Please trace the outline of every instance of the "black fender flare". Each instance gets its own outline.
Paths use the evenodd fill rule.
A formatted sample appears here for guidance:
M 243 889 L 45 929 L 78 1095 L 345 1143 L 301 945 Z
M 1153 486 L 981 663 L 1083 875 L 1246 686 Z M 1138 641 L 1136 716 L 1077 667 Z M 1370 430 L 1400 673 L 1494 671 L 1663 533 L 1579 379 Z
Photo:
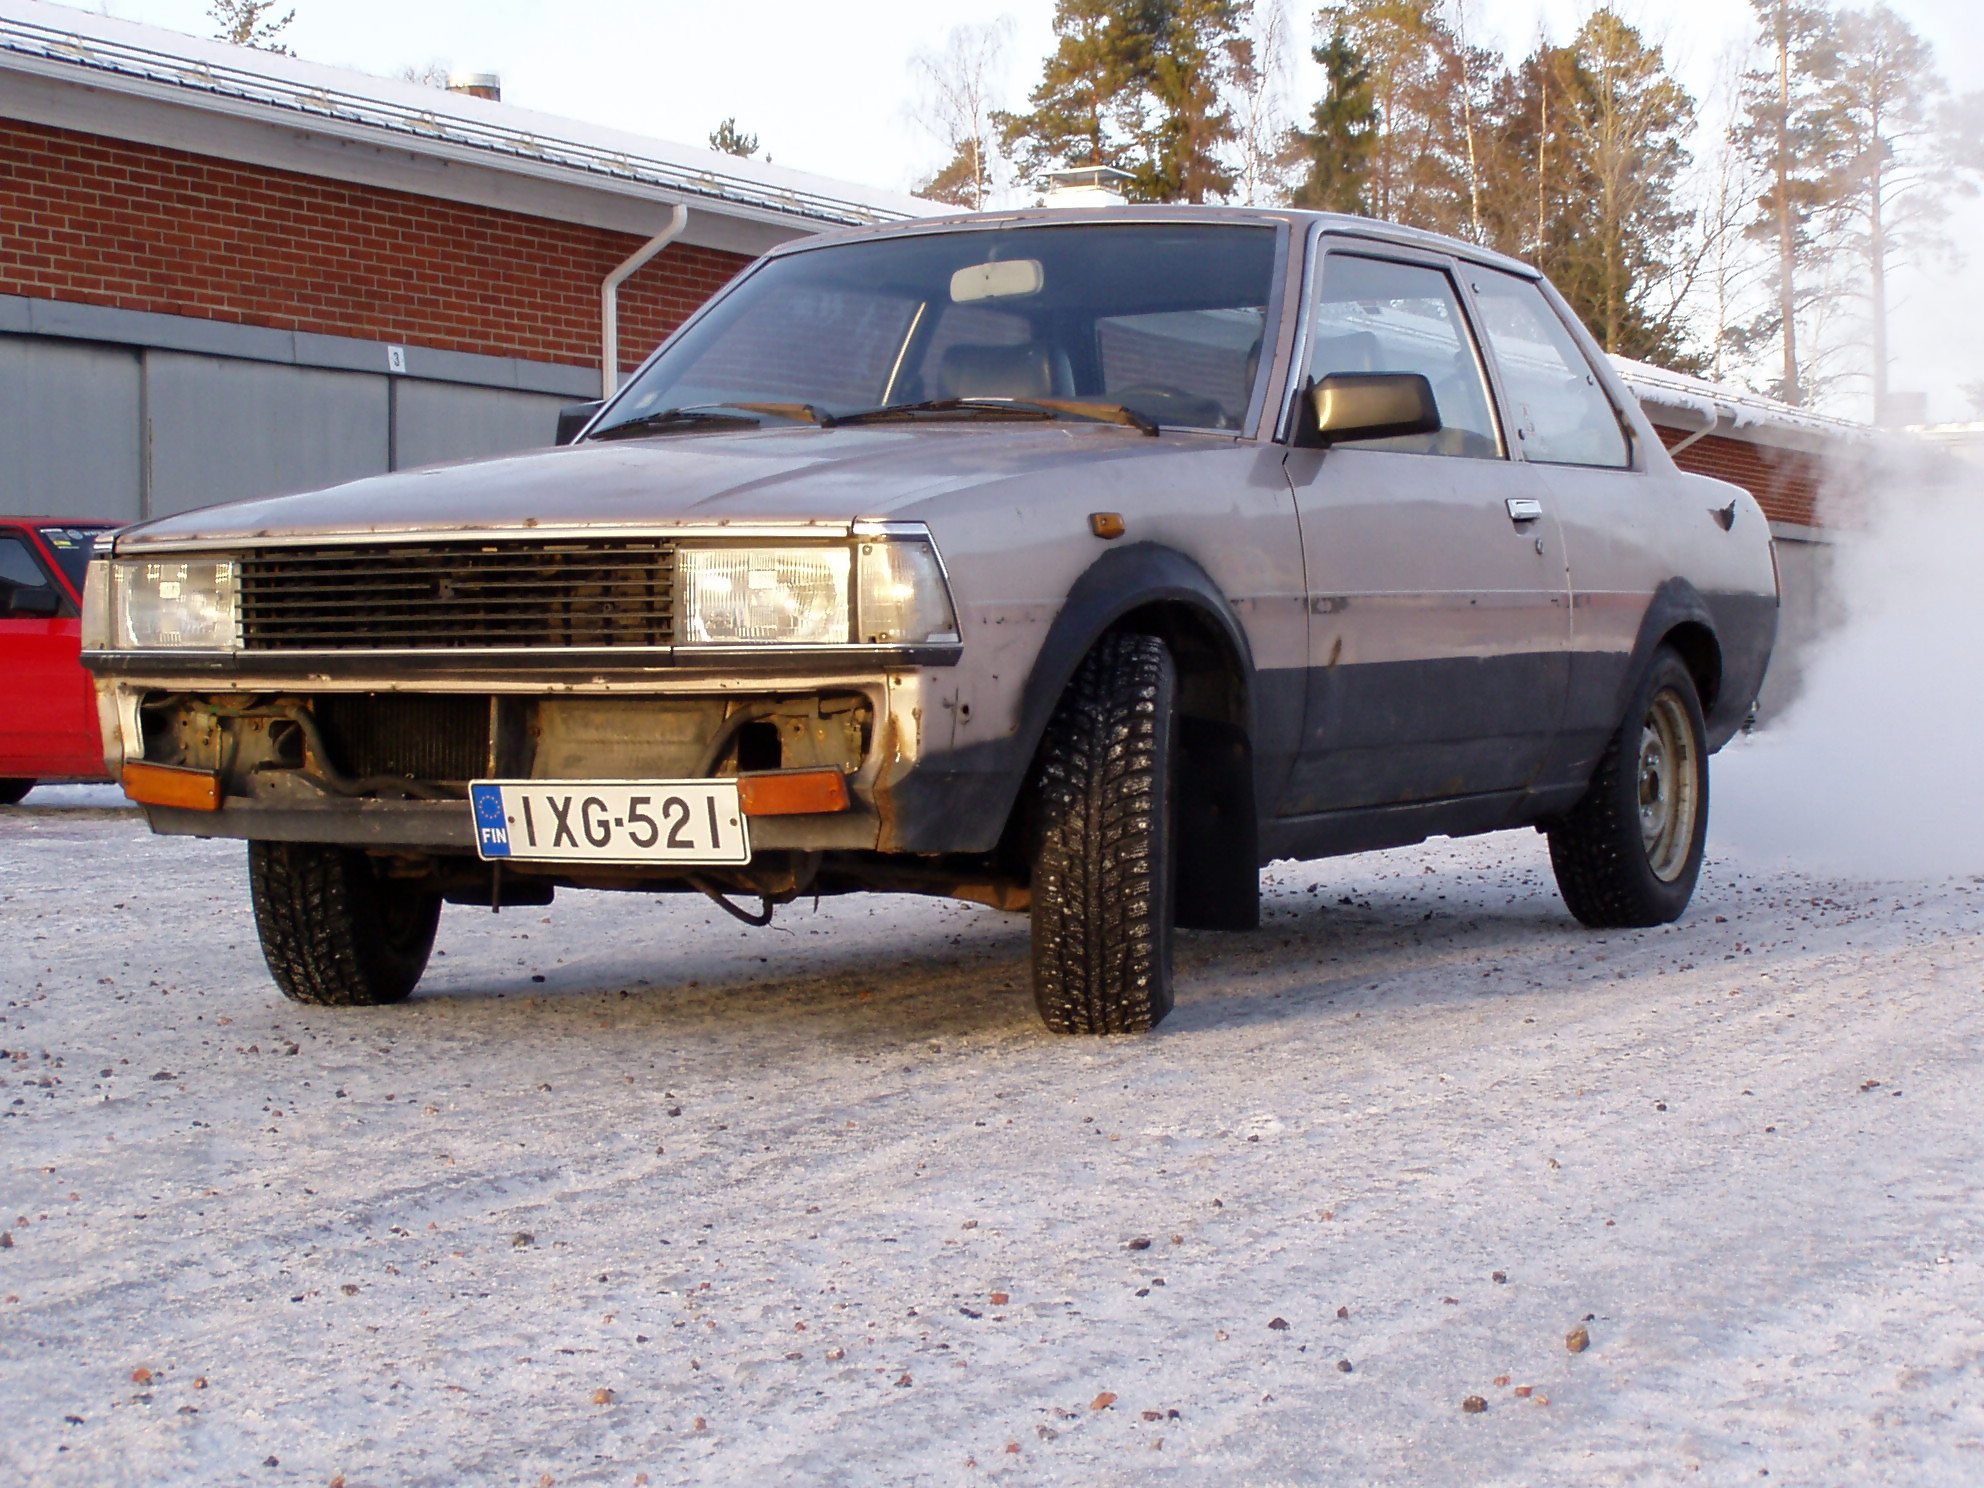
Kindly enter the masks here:
M 1239 669 L 1244 693 L 1245 715 L 1236 721 L 1252 736 L 1255 720 L 1254 660 L 1246 632 L 1220 588 L 1197 562 L 1175 549 L 1147 541 L 1106 551 L 1076 580 L 1043 641 L 1025 685 L 1015 739 L 1030 764 L 1055 709 L 1080 664 L 1099 639 L 1133 612 L 1168 603 L 1190 606 L 1213 624 Z
M 1136 611 L 1166 604 L 1191 608 L 1231 654 L 1242 692 L 1240 717 L 1225 725 L 1229 739 L 1245 749 L 1255 727 L 1255 662 L 1246 632 L 1220 588 L 1194 559 L 1162 544 L 1145 542 L 1114 547 L 1099 556 L 1075 581 L 1033 659 L 1012 731 L 999 738 L 929 755 L 892 789 L 885 847 L 905 851 L 993 851 L 1002 842 L 1026 786 L 1044 733 L 1077 668 L 1099 639 Z
M 1726 689 L 1722 687 L 1724 664 L 1722 630 L 1712 605 L 1688 580 L 1677 576 L 1668 578 L 1655 591 L 1643 615 L 1628 664 L 1622 671 L 1608 715 L 1623 724 L 1625 709 L 1658 648 L 1679 627 L 1696 626 L 1706 633 L 1712 649 L 1709 655 L 1683 655 L 1701 690 L 1704 716 L 1709 726 L 1710 752 L 1719 747 L 1742 721 L 1738 717 L 1718 739 L 1717 727 L 1726 708 Z

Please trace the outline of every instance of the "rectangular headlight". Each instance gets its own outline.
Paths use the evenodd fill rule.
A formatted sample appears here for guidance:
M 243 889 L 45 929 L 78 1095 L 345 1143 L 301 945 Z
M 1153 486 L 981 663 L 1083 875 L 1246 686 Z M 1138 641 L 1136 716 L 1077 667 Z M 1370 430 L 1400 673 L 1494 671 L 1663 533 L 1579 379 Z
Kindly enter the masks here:
M 678 550 L 678 641 L 685 644 L 847 644 L 850 639 L 851 551 L 837 545 L 763 547 L 684 547 Z
M 113 645 L 118 649 L 238 649 L 240 642 L 240 614 L 236 563 L 231 559 L 193 558 L 115 562 L 111 567 L 110 604 Z

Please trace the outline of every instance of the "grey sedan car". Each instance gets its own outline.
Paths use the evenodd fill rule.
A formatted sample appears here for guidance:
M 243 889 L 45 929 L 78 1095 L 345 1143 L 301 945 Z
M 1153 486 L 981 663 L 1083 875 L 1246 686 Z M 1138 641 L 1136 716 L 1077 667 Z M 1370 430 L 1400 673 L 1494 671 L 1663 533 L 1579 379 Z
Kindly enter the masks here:
M 963 216 L 793 243 L 756 263 L 672 335 L 614 398 L 574 413 L 567 446 L 195 512 L 124 530 L 91 568 L 86 639 L 114 769 L 158 832 L 244 838 L 265 958 L 287 995 L 314 1004 L 378 1004 L 407 997 L 426 965 L 442 904 L 546 904 L 558 887 L 696 893 L 755 923 L 795 896 L 870 891 L 949 895 L 1031 915 L 1035 998 L 1049 1028 L 1075 1034 L 1148 1030 L 1171 1009 L 1173 926 L 1244 931 L 1257 925 L 1261 865 L 1528 826 L 1544 831 L 1568 908 L 1588 926 L 1654 925 L 1682 914 L 1702 863 L 1711 755 L 1745 722 L 1775 638 L 1777 587 L 1766 519 L 1743 490 L 1680 473 L 1589 337 L 1535 271 L 1469 245 L 1365 220 L 1281 210 L 1130 208 Z

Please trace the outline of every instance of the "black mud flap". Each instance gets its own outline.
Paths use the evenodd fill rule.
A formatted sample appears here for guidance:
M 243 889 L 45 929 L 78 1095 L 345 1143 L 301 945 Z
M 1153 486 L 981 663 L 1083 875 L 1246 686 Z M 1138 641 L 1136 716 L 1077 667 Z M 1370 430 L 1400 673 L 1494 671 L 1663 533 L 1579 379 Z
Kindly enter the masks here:
M 1179 762 L 1175 923 L 1182 928 L 1233 931 L 1255 930 L 1260 923 L 1258 828 L 1251 743 L 1245 730 L 1236 724 L 1185 716 L 1179 719 Z

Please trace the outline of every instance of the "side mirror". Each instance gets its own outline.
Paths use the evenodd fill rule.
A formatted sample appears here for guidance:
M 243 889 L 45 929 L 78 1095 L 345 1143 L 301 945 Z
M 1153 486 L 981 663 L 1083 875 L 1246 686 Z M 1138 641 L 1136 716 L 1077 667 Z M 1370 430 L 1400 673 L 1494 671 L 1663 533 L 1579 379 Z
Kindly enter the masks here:
M 1336 443 L 1438 432 L 1442 426 L 1430 381 L 1420 373 L 1389 373 L 1338 373 L 1311 382 L 1303 393 L 1294 443 L 1301 447 L 1322 448 Z
M 62 605 L 62 596 L 53 587 L 16 587 L 10 593 L 6 607 L 6 614 L 19 618 L 54 618 L 59 615 Z
M 569 445 L 575 440 L 582 429 L 592 420 L 604 403 L 602 399 L 579 404 L 569 405 L 561 409 L 558 416 L 555 444 L 559 446 Z

